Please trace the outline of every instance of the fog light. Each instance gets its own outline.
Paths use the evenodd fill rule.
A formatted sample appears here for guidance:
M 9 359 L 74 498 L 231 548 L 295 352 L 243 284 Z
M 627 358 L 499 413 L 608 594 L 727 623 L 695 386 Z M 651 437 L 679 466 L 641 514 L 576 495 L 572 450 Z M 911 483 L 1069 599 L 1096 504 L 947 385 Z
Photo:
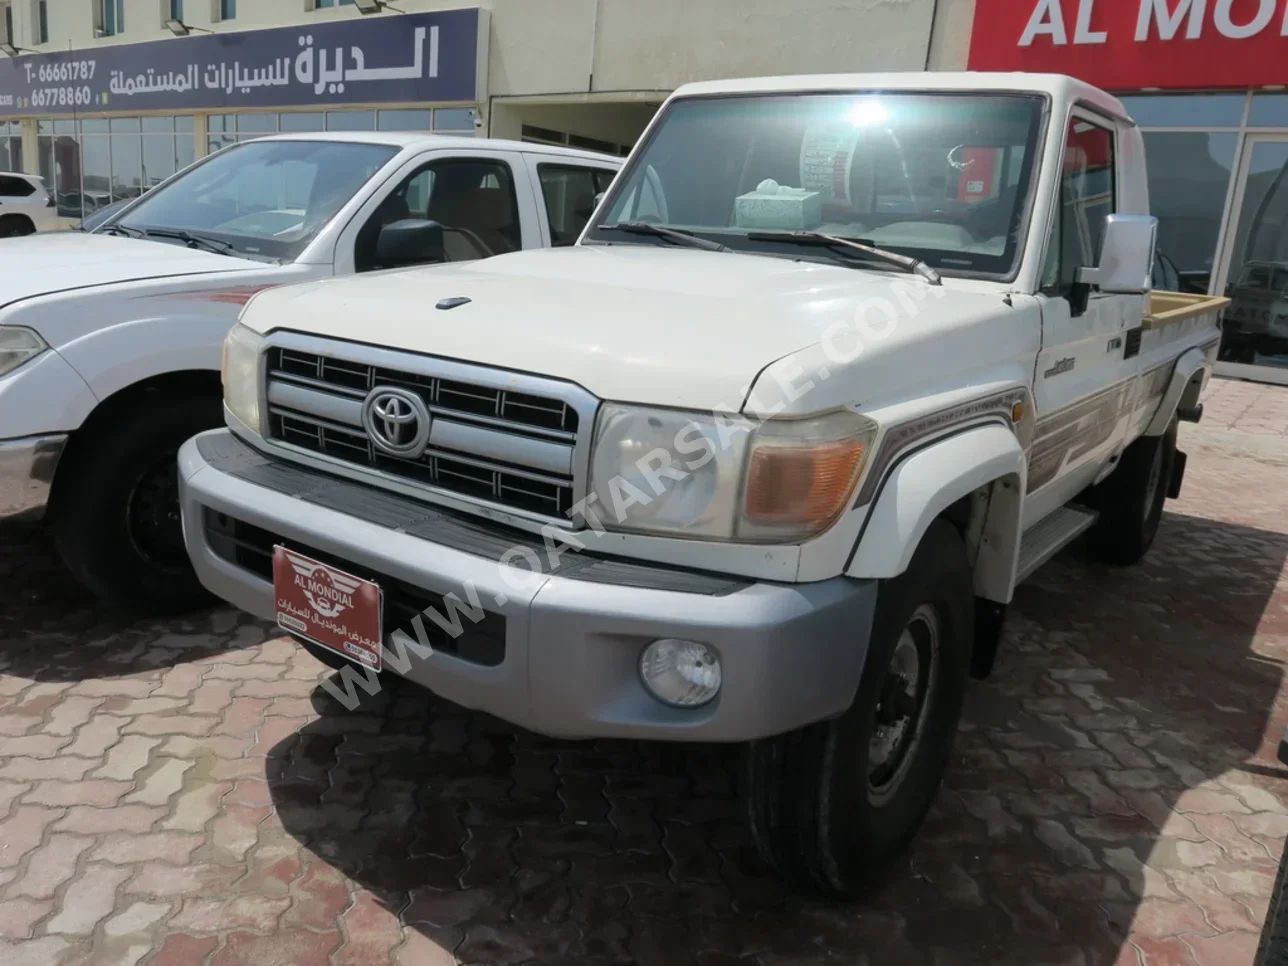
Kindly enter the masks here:
M 721 686 L 721 666 L 716 653 L 704 644 L 679 639 L 660 639 L 649 644 L 642 653 L 640 661 L 640 673 L 645 685 L 654 696 L 666 704 L 678 707 L 696 707 L 705 704 L 714 698 Z

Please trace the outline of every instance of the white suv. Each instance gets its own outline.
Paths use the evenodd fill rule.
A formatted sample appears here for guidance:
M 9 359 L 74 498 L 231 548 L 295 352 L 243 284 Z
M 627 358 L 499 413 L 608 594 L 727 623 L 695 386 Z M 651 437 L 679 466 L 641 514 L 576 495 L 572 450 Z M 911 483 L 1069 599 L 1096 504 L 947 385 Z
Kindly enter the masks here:
M 0 172 L 0 238 L 18 237 L 31 234 L 37 231 L 48 231 L 58 228 L 57 212 L 54 201 L 44 185 L 43 179 L 37 176 L 18 173 Z

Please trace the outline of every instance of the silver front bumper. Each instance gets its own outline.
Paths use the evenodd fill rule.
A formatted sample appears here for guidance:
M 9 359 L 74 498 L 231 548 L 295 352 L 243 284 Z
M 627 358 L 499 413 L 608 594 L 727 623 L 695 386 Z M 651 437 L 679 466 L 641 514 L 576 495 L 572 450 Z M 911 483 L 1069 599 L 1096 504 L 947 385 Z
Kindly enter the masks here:
M 47 505 L 54 474 L 69 437 L 64 434 L 0 441 L 0 523 L 18 519 L 39 519 Z
M 504 655 L 489 667 L 437 650 L 425 659 L 411 654 L 406 677 L 463 706 L 485 711 L 531 730 L 563 737 L 613 737 L 709 741 L 746 741 L 788 731 L 841 713 L 851 704 L 861 673 L 876 596 L 876 583 L 841 578 L 799 586 L 730 580 L 730 592 L 688 592 L 656 586 L 685 580 L 684 573 L 656 570 L 658 581 L 622 563 L 629 576 L 614 580 L 612 563 L 596 570 L 593 578 L 541 573 L 519 590 L 494 553 L 471 552 L 406 533 L 390 495 L 259 456 L 215 457 L 215 446 L 238 446 L 223 430 L 190 440 L 179 453 L 184 535 L 199 578 L 210 591 L 267 620 L 276 616 L 271 582 L 214 549 L 210 520 L 220 514 L 260 531 L 260 539 L 327 555 L 338 566 L 379 575 L 423 591 L 441 606 L 441 595 L 455 593 L 462 601 L 476 599 L 504 620 Z M 639 680 L 638 663 L 643 647 L 659 637 L 699 640 L 715 648 L 722 660 L 723 686 L 716 699 L 700 709 L 676 709 L 653 699 Z M 258 477 L 240 470 L 257 459 Z M 710 576 L 695 579 L 694 587 L 710 586 Z

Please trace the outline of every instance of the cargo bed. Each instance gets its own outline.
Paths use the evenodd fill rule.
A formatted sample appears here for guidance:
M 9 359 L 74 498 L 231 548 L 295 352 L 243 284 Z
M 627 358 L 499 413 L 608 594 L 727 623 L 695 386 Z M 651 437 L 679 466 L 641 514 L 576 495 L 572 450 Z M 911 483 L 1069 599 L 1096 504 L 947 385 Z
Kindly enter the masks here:
M 1162 291 L 1150 292 L 1150 302 L 1149 313 L 1142 322 L 1145 330 L 1158 329 L 1211 314 L 1221 313 L 1232 301 L 1225 297 Z

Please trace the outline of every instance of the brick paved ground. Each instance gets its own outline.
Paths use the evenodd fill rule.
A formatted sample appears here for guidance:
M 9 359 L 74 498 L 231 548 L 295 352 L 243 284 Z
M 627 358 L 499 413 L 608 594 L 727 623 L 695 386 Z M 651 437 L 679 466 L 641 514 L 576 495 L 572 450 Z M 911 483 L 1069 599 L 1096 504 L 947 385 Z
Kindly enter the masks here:
M 1273 434 L 1243 403 L 1259 391 L 1283 423 L 1288 393 L 1218 383 L 1207 423 L 1185 437 L 1191 468 L 1184 498 L 1171 506 L 1147 564 L 1123 573 L 1092 566 L 1072 550 L 1018 593 L 998 674 L 974 689 L 949 781 L 907 863 L 886 890 L 861 905 L 828 904 L 791 897 L 757 867 L 735 804 L 733 755 L 719 750 L 549 741 L 402 689 L 351 714 L 331 705 L 317 686 L 324 669 L 271 631 L 227 609 L 168 624 L 139 622 L 95 606 L 63 576 L 36 533 L 9 532 L 0 539 L 0 802 L 0 964 L 71 964 L 488 964 L 937 964 L 1250 966 L 1288 825 L 1288 778 L 1272 751 L 1288 712 L 1282 669 L 1288 657 L 1288 448 L 1231 451 L 1230 423 Z

